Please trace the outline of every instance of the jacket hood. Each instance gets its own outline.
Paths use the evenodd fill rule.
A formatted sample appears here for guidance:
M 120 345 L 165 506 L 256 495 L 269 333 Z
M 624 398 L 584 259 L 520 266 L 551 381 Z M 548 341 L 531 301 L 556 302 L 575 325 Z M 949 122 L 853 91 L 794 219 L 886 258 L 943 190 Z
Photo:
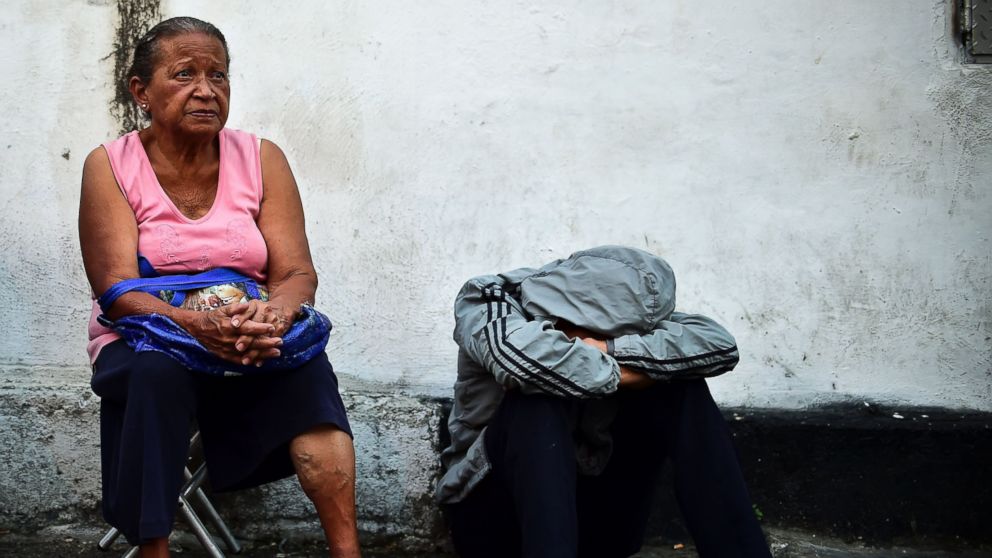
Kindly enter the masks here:
M 520 295 L 524 310 L 534 318 L 563 319 L 585 329 L 610 337 L 650 332 L 671 315 L 675 306 L 675 278 L 671 267 L 661 258 L 639 249 L 620 246 L 603 246 L 577 252 L 567 258 L 546 265 L 520 283 Z

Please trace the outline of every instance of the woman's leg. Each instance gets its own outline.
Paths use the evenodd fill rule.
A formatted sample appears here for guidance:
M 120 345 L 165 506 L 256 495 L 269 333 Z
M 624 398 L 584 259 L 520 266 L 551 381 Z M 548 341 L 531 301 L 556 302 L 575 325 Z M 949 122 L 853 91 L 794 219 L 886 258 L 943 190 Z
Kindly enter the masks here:
M 160 538 L 152 539 L 146 542 L 141 543 L 140 547 L 140 558 L 169 558 L 168 537 L 162 537 Z
M 290 454 L 302 488 L 315 506 L 330 549 L 330 555 L 335 558 L 356 557 L 360 556 L 356 522 L 355 501 L 355 455 L 351 437 L 346 432 L 329 425 L 321 425 L 295 437 L 290 444 Z
M 106 519 L 120 530 L 132 544 L 142 544 L 142 556 L 167 556 L 167 539 L 172 527 L 187 457 L 191 420 L 194 412 L 196 396 L 191 373 L 169 357 L 155 352 L 135 353 L 121 341 L 103 348 L 91 383 L 95 393 L 101 397 L 101 440 L 103 459 L 103 508 Z

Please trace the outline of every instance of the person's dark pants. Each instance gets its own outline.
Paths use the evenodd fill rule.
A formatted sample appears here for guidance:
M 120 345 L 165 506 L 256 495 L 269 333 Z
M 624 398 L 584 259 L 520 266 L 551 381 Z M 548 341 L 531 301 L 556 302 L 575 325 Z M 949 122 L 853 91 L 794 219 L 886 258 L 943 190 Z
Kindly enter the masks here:
M 159 352 L 137 353 L 127 367 L 103 367 L 93 380 L 93 389 L 101 398 L 101 429 L 103 501 L 102 507 L 104 518 L 122 532 L 131 544 L 167 536 L 171 530 L 188 450 L 190 432 L 196 405 L 194 378 L 190 372 L 169 357 Z M 141 372 L 132 374 L 134 368 Z
M 203 440 L 211 487 L 216 491 L 251 487 L 291 475 L 294 471 L 288 447 L 292 438 L 320 424 L 330 424 L 352 434 L 331 366 L 324 353 L 296 369 L 242 377 L 217 377 L 191 371 L 168 356 L 155 352 L 134 352 L 121 340 L 103 347 L 95 364 L 91 386 L 101 400 L 102 511 L 105 519 L 134 545 L 169 535 L 174 521 L 194 417 Z
M 666 459 L 672 462 L 676 496 L 688 528 L 701 557 L 770 557 L 768 547 L 754 514 L 730 435 L 703 379 L 656 384 L 647 390 L 618 392 L 619 412 L 611 428 L 615 448 L 606 469 L 599 476 L 578 476 L 573 438 L 577 402 L 549 396 L 508 392 L 485 433 L 485 446 L 493 471 L 461 502 L 446 507 L 455 549 L 462 558 L 509 557 L 540 558 L 572 557 L 605 558 L 630 556 L 640 550 L 659 472 Z

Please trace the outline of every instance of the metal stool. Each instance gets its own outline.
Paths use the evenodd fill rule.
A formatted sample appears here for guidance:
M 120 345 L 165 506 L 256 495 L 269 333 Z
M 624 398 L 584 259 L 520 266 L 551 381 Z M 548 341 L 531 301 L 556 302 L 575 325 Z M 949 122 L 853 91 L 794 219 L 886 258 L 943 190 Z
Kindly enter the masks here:
M 206 478 L 206 464 L 202 463 L 191 474 L 189 464 L 184 470 L 185 482 L 181 489 L 178 501 L 180 514 L 190 526 L 195 536 L 212 558 L 224 558 L 224 554 L 215 542 L 191 504 L 191 500 L 196 502 L 201 510 L 210 520 L 232 554 L 239 554 L 242 548 L 207 497 L 201 487 Z M 111 528 L 97 545 L 100 550 L 108 550 L 120 534 L 117 528 Z M 133 558 L 138 556 L 139 546 L 133 546 L 124 554 L 124 558 Z M 200 441 L 200 435 L 197 431 L 190 440 L 191 454 L 193 449 Z M 187 461 L 192 462 L 192 454 Z

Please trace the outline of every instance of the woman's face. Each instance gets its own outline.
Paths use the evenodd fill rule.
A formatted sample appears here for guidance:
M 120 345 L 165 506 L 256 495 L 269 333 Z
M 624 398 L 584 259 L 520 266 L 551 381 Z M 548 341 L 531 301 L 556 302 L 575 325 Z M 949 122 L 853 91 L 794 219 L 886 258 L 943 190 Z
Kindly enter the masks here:
M 200 33 L 192 33 L 162 39 L 158 46 L 156 65 L 150 83 L 144 84 L 132 77 L 132 88 L 138 101 L 147 105 L 153 121 L 163 127 L 184 134 L 197 136 L 216 135 L 224 126 L 228 117 L 230 89 L 227 71 L 226 54 L 222 43 L 214 37 Z

